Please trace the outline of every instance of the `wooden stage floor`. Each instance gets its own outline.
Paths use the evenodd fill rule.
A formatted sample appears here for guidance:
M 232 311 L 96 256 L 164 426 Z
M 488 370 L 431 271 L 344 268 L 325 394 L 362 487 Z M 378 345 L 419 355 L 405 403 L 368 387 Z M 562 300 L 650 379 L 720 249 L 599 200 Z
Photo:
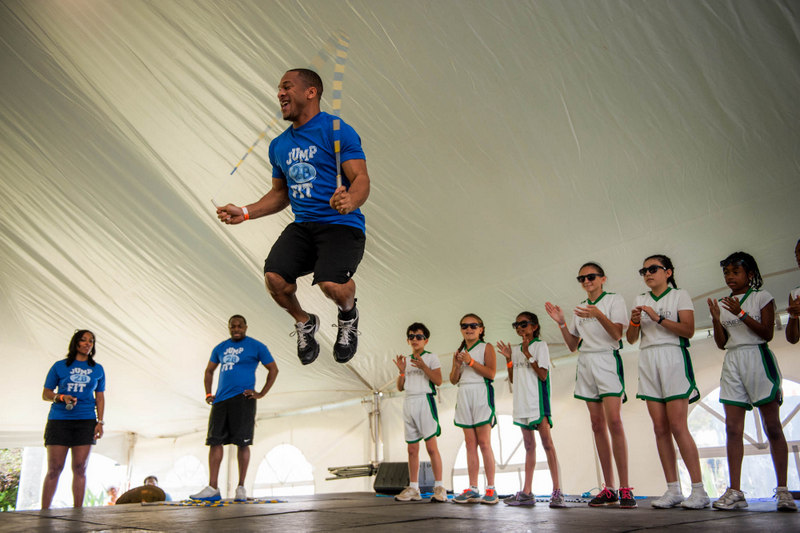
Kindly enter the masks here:
M 639 509 L 589 508 L 585 503 L 570 503 L 567 509 L 549 509 L 546 503 L 538 503 L 534 508 L 511 508 L 501 503 L 491 506 L 478 504 L 462 505 L 421 502 L 399 503 L 388 497 L 377 497 L 372 493 L 347 493 L 285 498 L 287 503 L 257 504 L 237 504 L 221 507 L 144 506 L 138 504 L 92 508 L 0 513 L 0 532 L 112 532 L 157 531 L 202 533 L 279 531 L 288 533 L 301 532 L 392 532 L 409 531 L 445 533 L 449 532 L 600 531 L 606 532 L 659 531 L 746 532 L 757 533 L 800 531 L 800 513 L 776 513 L 774 501 L 752 502 L 747 510 L 724 512 L 709 509 L 698 511 L 680 509 L 662 510 L 652 509 L 648 500 L 638 500 Z

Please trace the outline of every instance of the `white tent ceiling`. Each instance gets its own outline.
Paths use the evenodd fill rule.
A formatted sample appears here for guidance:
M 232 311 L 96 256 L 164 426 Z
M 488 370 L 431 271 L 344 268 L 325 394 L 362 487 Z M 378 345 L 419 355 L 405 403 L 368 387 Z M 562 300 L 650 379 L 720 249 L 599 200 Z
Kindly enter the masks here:
M 722 292 L 718 260 L 740 248 L 755 254 L 781 307 L 797 279 L 792 253 L 800 225 L 800 106 L 800 28 L 796 2 L 650 1 L 338 1 L 266 2 L 45 0 L 38 2 L 2 0 L 0 4 L 0 166 L 0 344 L 6 384 L 0 392 L 5 432 L 40 432 L 48 409 L 38 396 L 49 365 L 63 356 L 73 330 L 87 326 L 97 334 L 99 360 L 107 368 L 109 429 L 151 436 L 175 436 L 204 429 L 208 410 L 203 401 L 202 373 L 212 347 L 227 336 L 226 319 L 235 312 L 247 316 L 251 335 L 270 345 L 281 371 L 276 387 L 260 405 L 260 417 L 353 399 L 394 382 L 392 355 L 405 351 L 404 326 L 419 319 L 434 331 L 430 346 L 445 361 L 460 339 L 456 321 L 468 311 L 484 317 L 489 341 L 514 338 L 509 323 L 522 308 L 540 313 L 545 340 L 558 344 L 560 335 L 542 310 L 547 299 L 570 307 L 583 296 L 573 277 L 584 260 L 600 261 L 609 276 L 608 288 L 631 298 L 643 288 L 636 272 L 646 254 L 665 252 L 675 260 L 679 284 L 697 297 L 698 326 L 709 325 L 701 295 Z M 288 213 L 228 228 L 218 224 L 210 201 L 249 203 L 268 190 L 270 171 L 264 140 L 232 177 L 231 169 L 277 111 L 275 87 L 286 68 L 309 65 L 318 54 L 326 60 L 319 70 L 328 87 L 322 108 L 331 109 L 331 39 L 341 30 L 350 37 L 341 114 L 361 135 L 374 188 L 365 210 L 368 232 L 366 255 L 356 276 L 363 335 L 351 368 L 335 364 L 330 354 L 335 328 L 322 327 L 323 354 L 311 367 L 297 362 L 291 320 L 265 294 L 261 272 L 264 256 L 292 214 Z M 298 296 L 327 325 L 336 321 L 333 306 L 305 282 Z

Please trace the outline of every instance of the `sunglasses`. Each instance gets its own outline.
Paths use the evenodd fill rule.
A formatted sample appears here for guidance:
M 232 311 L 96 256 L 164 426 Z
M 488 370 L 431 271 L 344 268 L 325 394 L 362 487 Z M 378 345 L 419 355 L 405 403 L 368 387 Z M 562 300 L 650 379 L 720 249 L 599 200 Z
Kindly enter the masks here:
M 460 326 L 462 330 L 472 329 L 474 330 L 484 325 L 477 323 L 472 322 L 474 323 L 461 323 Z
M 516 322 L 512 322 L 512 328 L 516 329 L 519 328 L 523 328 L 534 325 L 533 321 L 525 320 L 524 320 Z
M 643 276 L 647 273 L 654 274 L 660 269 L 666 270 L 668 269 L 663 266 L 659 265 L 650 265 L 652 266 L 642 268 L 638 271 L 641 276 Z
M 602 276 L 601 275 L 596 273 L 593 273 L 585 275 L 580 275 L 576 278 L 579 283 L 583 283 L 586 280 L 591 281 L 589 282 L 593 281 L 598 278 Z
M 417 340 L 421 341 L 426 339 L 425 335 L 421 334 L 408 334 L 408 336 L 407 337 L 409 341 Z

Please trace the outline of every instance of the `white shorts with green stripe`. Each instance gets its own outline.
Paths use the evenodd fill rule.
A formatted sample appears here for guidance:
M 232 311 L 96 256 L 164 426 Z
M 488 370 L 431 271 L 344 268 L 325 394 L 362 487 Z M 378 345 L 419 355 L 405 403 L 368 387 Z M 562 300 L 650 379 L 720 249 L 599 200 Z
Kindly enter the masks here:
M 435 397 L 433 394 L 419 394 L 415 395 L 407 395 L 404 402 L 403 409 L 403 413 L 405 433 L 405 439 L 407 443 L 415 443 L 421 440 L 428 440 L 441 434 Z
M 579 353 L 576 371 L 576 382 L 574 392 L 574 397 L 585 401 L 600 402 L 603 397 L 612 396 L 622 397 L 622 402 L 626 401 L 624 382 L 624 372 L 621 358 L 617 349 L 604 352 Z
M 745 345 L 730 349 L 726 352 L 722 368 L 719 399 L 721 403 L 738 406 L 748 410 L 775 401 L 782 403 L 781 376 L 777 361 L 767 344 L 763 343 L 756 345 Z
M 664 403 L 674 400 L 683 399 L 689 399 L 690 403 L 698 400 L 700 395 L 696 385 L 691 359 L 687 348 L 672 344 L 664 344 L 650 346 L 642 349 L 639 355 L 639 377 L 637 398 Z
M 471 383 L 459 384 L 455 412 L 455 425 L 464 428 L 472 428 L 488 424 L 494 426 L 496 422 L 493 385 L 489 381 L 478 383 Z

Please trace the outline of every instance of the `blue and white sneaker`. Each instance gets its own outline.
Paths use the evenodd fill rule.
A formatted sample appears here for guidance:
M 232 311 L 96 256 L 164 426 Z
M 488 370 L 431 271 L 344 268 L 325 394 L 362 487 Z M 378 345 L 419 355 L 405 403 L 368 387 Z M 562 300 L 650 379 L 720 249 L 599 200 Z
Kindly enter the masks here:
M 482 500 L 481 496 L 479 493 L 468 488 L 469 489 L 465 489 L 460 495 L 454 497 L 452 501 L 455 503 L 462 503 L 460 504 L 469 503 L 480 503 Z
M 197 493 L 189 496 L 189 498 L 193 500 L 206 501 L 221 501 L 221 495 L 219 489 L 215 489 L 211 486 L 207 486 Z

